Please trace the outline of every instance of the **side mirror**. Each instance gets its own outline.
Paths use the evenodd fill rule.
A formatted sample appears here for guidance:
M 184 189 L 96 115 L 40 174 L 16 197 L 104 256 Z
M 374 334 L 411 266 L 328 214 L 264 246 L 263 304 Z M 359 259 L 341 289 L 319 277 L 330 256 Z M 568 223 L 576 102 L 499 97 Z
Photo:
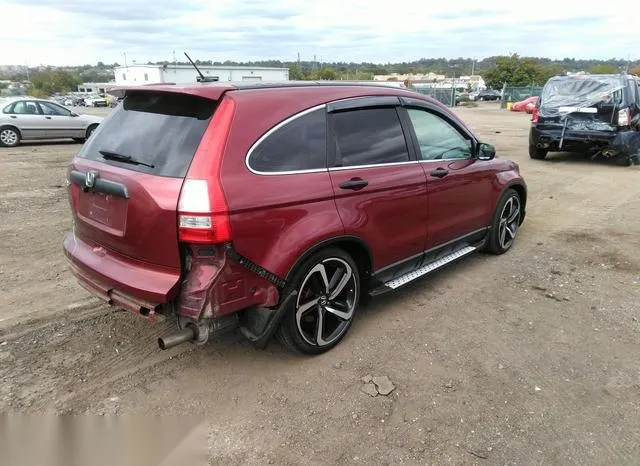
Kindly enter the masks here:
M 490 144 L 486 143 L 479 143 L 477 147 L 477 156 L 478 160 L 491 160 L 495 157 L 496 153 L 495 147 Z
M 70 116 L 73 117 L 79 117 L 79 115 L 77 113 L 71 112 Z

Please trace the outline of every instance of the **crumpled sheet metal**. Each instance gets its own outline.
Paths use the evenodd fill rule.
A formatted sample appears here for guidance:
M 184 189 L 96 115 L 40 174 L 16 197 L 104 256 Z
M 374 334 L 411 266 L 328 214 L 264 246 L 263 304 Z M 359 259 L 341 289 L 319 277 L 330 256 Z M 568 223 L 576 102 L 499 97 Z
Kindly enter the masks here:
M 615 76 L 582 75 L 584 76 L 565 76 L 551 78 L 545 86 L 542 93 L 539 114 L 543 116 L 549 116 L 566 115 L 570 113 L 590 113 L 594 111 L 589 108 L 600 103 L 613 107 L 621 103 L 622 91 L 624 87 L 621 79 Z

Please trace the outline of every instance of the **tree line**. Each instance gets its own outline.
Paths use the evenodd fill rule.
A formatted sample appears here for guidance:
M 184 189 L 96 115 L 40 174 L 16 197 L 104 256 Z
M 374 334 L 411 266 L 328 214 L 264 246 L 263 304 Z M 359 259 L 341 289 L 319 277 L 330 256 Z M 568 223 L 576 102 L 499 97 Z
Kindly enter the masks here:
M 432 72 L 454 78 L 473 73 L 482 75 L 488 87 L 498 89 L 504 85 L 517 86 L 543 85 L 551 76 L 572 72 L 584 71 L 594 74 L 609 74 L 627 71 L 640 76 L 640 62 L 630 63 L 624 60 L 615 59 L 607 60 L 585 60 L 569 58 L 560 60 L 532 57 L 522 57 L 517 54 L 507 56 L 491 57 L 478 61 L 468 58 L 447 59 L 443 58 L 422 59 L 411 62 L 381 64 L 344 62 L 322 63 L 315 61 L 300 61 L 290 62 L 274 60 L 247 62 L 226 61 L 222 62 L 196 60 L 196 65 L 288 67 L 290 80 L 370 80 L 374 76 L 394 73 L 403 74 L 418 74 Z M 40 96 L 72 91 L 82 82 L 103 82 L 113 80 L 113 69 L 118 63 L 110 65 L 98 61 L 98 64 L 59 68 L 50 67 L 30 72 L 30 94 Z M 24 80 L 26 76 L 14 77 L 0 75 L 0 79 L 12 79 Z M 171 62 L 148 62 L 155 65 L 171 65 Z M 175 62 L 181 65 L 189 65 L 189 62 Z

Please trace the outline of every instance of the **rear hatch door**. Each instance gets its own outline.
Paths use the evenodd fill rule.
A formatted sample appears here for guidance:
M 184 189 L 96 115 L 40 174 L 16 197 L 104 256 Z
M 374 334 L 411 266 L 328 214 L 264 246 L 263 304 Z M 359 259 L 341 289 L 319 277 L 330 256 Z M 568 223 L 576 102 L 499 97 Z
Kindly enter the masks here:
M 178 244 L 177 205 L 184 178 L 215 109 L 217 102 L 185 94 L 147 91 L 128 94 L 97 129 L 74 159 L 70 168 L 70 194 L 75 223 L 75 235 L 80 240 L 138 261 L 179 270 L 181 262 Z
M 537 128 L 544 130 L 562 130 L 566 123 L 567 129 L 572 131 L 605 132 L 616 131 L 618 111 L 626 106 L 623 80 L 619 76 L 599 75 L 577 75 L 551 78 L 545 86 L 539 101 L 538 121 Z

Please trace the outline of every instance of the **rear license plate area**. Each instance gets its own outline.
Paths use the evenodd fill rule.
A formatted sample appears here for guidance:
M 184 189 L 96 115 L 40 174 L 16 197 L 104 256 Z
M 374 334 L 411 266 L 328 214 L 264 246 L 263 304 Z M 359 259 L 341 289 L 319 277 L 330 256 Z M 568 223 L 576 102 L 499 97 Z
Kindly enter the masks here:
M 88 224 L 117 236 L 123 236 L 126 228 L 127 206 L 127 200 L 116 196 L 100 193 L 85 192 L 80 194 L 78 208 L 78 216 Z

